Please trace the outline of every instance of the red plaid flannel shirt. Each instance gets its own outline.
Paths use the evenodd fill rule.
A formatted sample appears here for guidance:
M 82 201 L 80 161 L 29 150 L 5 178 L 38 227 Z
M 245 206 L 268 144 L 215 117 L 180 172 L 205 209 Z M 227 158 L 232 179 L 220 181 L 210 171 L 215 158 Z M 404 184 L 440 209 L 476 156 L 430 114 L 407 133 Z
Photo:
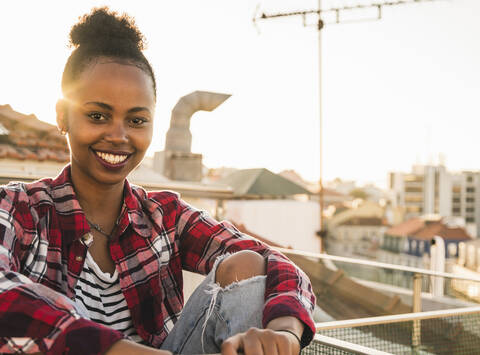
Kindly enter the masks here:
M 83 266 L 88 246 L 85 237 L 90 230 L 71 183 L 70 168 L 66 167 L 56 179 L 44 179 L 29 184 L 13 183 L 0 188 L 0 353 L 41 352 L 48 354 L 102 354 L 115 342 L 125 337 L 122 333 L 80 317 L 77 313 L 72 301 L 75 296 L 74 288 Z M 246 249 L 253 250 L 267 258 L 267 284 L 263 314 L 263 325 L 280 316 L 295 316 L 306 325 L 302 340 L 304 345 L 310 341 L 314 333 L 314 324 L 311 317 L 315 300 L 308 277 L 282 255 L 270 249 L 264 244 L 240 232 L 227 222 L 217 222 L 205 213 L 191 207 L 171 192 L 147 192 L 126 182 L 124 190 L 124 212 L 120 219 L 118 231 L 110 244 L 110 251 L 119 273 L 120 284 L 138 334 L 152 347 L 159 347 L 179 317 L 183 306 L 183 290 L 182 269 L 207 274 L 220 254 Z

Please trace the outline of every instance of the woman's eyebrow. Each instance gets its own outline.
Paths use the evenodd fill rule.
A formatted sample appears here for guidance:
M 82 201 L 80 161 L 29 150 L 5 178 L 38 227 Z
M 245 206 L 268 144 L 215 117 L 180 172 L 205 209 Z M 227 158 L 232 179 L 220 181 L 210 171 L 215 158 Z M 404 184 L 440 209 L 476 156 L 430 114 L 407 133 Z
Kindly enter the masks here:
M 113 107 L 105 103 L 101 102 L 86 102 L 85 105 L 91 104 L 96 105 L 104 109 L 111 111 L 113 111 Z
M 100 107 L 107 110 L 112 111 L 113 111 L 113 107 L 105 103 L 101 102 L 86 102 L 85 105 L 92 104 Z M 151 110 L 146 107 L 133 107 L 126 112 L 130 113 L 134 113 L 143 111 L 147 111 L 150 115 L 151 114 Z
M 146 111 L 151 114 L 151 111 L 146 107 L 135 107 L 130 109 L 129 108 L 128 113 L 134 113 L 142 111 Z

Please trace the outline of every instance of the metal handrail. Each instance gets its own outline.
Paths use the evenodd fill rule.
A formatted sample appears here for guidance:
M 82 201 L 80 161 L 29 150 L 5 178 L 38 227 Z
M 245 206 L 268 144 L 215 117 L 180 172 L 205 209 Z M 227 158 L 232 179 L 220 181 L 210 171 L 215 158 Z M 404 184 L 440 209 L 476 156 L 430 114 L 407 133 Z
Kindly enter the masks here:
M 419 268 L 386 263 L 361 259 L 352 258 L 339 256 L 320 253 L 316 253 L 276 247 L 273 249 L 285 254 L 297 255 L 319 259 L 323 259 L 342 262 L 359 265 L 369 266 L 393 270 L 402 271 L 431 276 L 432 276 L 471 281 L 480 282 L 480 277 L 477 278 L 473 277 L 468 277 L 450 273 L 432 271 Z
M 473 306 L 475 307 L 470 307 L 433 311 L 421 312 L 400 314 L 385 316 L 372 317 L 325 322 L 315 324 L 317 332 L 324 330 L 355 327 L 371 325 L 395 323 L 401 322 L 439 318 L 471 314 L 476 313 L 480 313 L 480 306 Z
M 393 354 L 385 352 L 371 348 L 330 337 L 318 334 L 315 335 L 313 342 L 328 346 L 337 349 L 347 351 L 350 353 L 364 355 L 393 355 Z

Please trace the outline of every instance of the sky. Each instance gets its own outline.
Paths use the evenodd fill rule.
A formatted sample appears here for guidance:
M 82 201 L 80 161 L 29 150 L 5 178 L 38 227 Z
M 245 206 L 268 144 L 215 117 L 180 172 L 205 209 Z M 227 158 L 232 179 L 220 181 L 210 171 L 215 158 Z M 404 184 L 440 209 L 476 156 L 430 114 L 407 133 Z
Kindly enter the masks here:
M 62 71 L 70 50 L 67 46 L 69 29 L 79 17 L 95 6 L 108 5 L 113 9 L 133 16 L 148 42 L 146 54 L 156 74 L 158 85 L 155 131 L 149 154 L 163 149 L 172 109 L 180 97 L 196 90 L 204 90 L 232 94 L 231 98 L 212 112 L 198 112 L 191 118 L 192 152 L 203 154 L 203 162 L 207 167 L 268 168 L 275 172 L 293 168 L 309 181 L 319 178 L 319 63 L 318 34 L 313 17 L 306 17 L 307 26 L 297 17 L 261 21 L 254 25 L 252 19 L 256 11 L 277 12 L 316 8 L 317 0 L 252 0 L 74 1 L 0 0 L 0 104 L 10 104 L 15 110 L 28 114 L 33 113 L 42 120 L 55 124 L 55 102 L 61 97 L 60 82 Z M 384 8 L 382 20 L 326 25 L 322 32 L 321 58 L 322 62 L 323 162 L 323 179 L 329 180 L 337 177 L 356 180 L 360 183 L 372 182 L 384 187 L 388 171 L 410 171 L 412 164 L 444 162 L 449 170 L 480 170 L 476 152 L 480 151 L 479 131 L 480 55 L 480 0 L 443 0 Z M 323 0 L 323 8 L 373 2 L 362 0 Z M 350 20 L 372 18 L 371 12 L 358 12 L 347 15 Z

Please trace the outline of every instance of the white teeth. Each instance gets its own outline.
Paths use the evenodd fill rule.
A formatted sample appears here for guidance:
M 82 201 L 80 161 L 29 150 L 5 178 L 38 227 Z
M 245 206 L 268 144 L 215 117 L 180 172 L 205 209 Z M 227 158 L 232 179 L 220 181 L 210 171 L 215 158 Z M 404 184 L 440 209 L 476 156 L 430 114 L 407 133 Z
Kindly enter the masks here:
M 118 164 L 126 160 L 128 156 L 126 155 L 117 155 L 109 153 L 105 153 L 96 151 L 97 156 L 98 156 L 102 159 L 111 164 Z

